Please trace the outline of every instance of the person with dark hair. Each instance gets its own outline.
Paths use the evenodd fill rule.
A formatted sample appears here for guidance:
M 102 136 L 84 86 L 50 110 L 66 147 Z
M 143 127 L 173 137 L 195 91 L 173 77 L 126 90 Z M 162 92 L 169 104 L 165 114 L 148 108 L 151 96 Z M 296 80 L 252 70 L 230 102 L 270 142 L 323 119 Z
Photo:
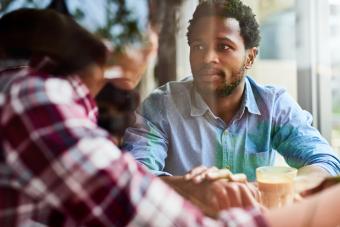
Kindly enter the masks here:
M 230 206 L 244 206 L 242 198 L 245 194 L 240 192 L 247 191 L 256 196 L 256 189 L 244 181 L 246 177 L 236 177 L 232 174 L 245 174 L 249 181 L 254 181 L 256 167 L 273 165 L 277 151 L 283 156 L 289 165 L 299 169 L 299 174 L 311 177 L 340 174 L 340 164 L 339 157 L 315 128 L 311 126 L 312 116 L 301 108 L 288 94 L 285 90 L 276 87 L 259 85 L 251 77 L 246 75 L 246 71 L 251 68 L 257 55 L 260 38 L 259 26 L 251 9 L 239 0 L 207 0 L 201 2 L 197 7 L 190 22 L 187 35 L 190 48 L 190 63 L 193 76 L 178 82 L 171 82 L 157 89 L 146 99 L 138 110 L 136 124 L 132 127 L 128 128 L 124 136 L 123 148 L 131 152 L 136 159 L 174 188 L 186 198 L 206 198 L 206 204 L 217 209 L 226 203 Z M 242 181 L 226 183 L 225 187 L 230 199 L 213 201 L 201 187 L 210 183 L 217 183 L 213 179 L 228 178 L 232 181 Z
M 118 88 L 128 88 L 136 85 L 149 57 L 158 45 L 153 38 L 146 48 L 136 49 L 133 55 L 112 53 L 103 42 L 77 24 L 71 17 L 63 15 L 53 10 L 19 9 L 0 17 L 0 48 L 2 67 L 0 71 L 0 216 L 0 226 L 126 226 L 209 226 L 234 224 L 239 225 L 246 223 L 250 226 L 265 226 L 265 220 L 259 209 L 251 207 L 247 210 L 237 209 L 222 212 L 218 220 L 207 217 L 198 209 L 185 200 L 163 182 L 149 173 L 133 159 L 129 153 L 122 153 L 113 142 L 109 133 L 97 126 L 97 108 L 94 97 L 98 95 L 106 99 L 129 99 L 125 96 L 111 97 L 112 93 L 98 93 L 107 84 L 112 84 Z M 125 110 L 134 109 L 135 103 L 128 107 L 116 100 L 116 107 Z M 120 69 L 123 77 L 112 77 L 112 68 Z M 129 64 L 116 61 L 112 66 L 110 58 L 118 58 L 128 60 Z M 24 66 L 13 65 L 24 62 Z
M 74 22 L 71 18 L 50 10 L 21 9 L 7 14 L 0 18 L 0 48 L 2 67 L 0 74 L 0 126 L 0 226 L 30 226 L 39 223 L 49 226 L 124 226 L 128 224 L 135 226 L 157 226 L 161 224 L 190 226 L 203 224 L 212 220 L 203 216 L 197 209 L 184 200 L 158 179 L 150 175 L 127 154 L 122 153 L 112 142 L 109 134 L 97 126 L 96 117 L 97 109 L 94 98 L 108 81 L 121 85 L 126 84 L 115 80 L 106 80 L 104 76 L 107 66 L 109 51 L 101 41 Z M 121 66 L 123 72 L 139 73 L 139 66 L 144 66 L 150 51 L 154 51 L 152 45 L 142 50 L 144 58 L 137 62 L 130 56 L 129 60 L 133 67 Z M 258 212 L 251 213 L 241 212 L 250 217 L 261 217 Z M 18 67 L 12 64 L 26 62 L 24 67 Z M 138 80 L 138 74 L 132 79 Z M 11 63 L 6 68 L 4 63 Z M 151 215 L 157 219 L 150 219 Z

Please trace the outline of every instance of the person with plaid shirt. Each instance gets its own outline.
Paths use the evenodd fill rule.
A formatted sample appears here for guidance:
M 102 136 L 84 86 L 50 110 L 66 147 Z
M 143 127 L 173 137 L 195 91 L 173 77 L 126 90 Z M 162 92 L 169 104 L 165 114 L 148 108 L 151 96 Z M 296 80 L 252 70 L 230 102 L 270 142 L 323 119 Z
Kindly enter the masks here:
M 221 212 L 218 221 L 204 216 L 200 210 L 186 201 L 159 179 L 153 176 L 142 167 L 127 153 L 123 153 L 112 143 L 109 134 L 96 125 L 97 108 L 93 98 L 103 85 L 101 73 L 105 62 L 106 50 L 103 44 L 78 25 L 73 20 L 51 10 L 41 10 L 25 9 L 9 13 L 0 19 L 0 50 L 2 59 L 21 59 L 29 56 L 32 60 L 29 67 L 4 68 L 0 74 L 0 117 L 1 121 L 0 138 L 1 142 L 0 161 L 0 226 L 20 226 L 40 223 L 50 226 L 206 226 L 230 225 L 264 226 L 265 222 L 259 209 L 253 208 L 247 210 L 237 209 Z M 81 40 L 57 40 L 67 32 Z M 30 36 L 39 38 L 38 42 L 30 40 Z M 82 56 L 82 61 L 76 60 L 75 55 Z M 64 51 L 60 56 L 55 49 Z M 70 47 L 73 51 L 66 55 Z
M 31 59 L 27 67 L 7 67 L 0 71 L 0 226 L 162 226 L 260 226 L 289 224 L 289 220 L 282 221 L 301 211 L 308 211 L 306 217 L 320 216 L 323 212 L 328 214 L 327 223 L 322 222 L 323 226 L 332 226 L 340 221 L 336 211 L 340 203 L 339 198 L 340 187 L 334 187 L 326 192 L 286 209 L 264 212 L 255 207 L 246 209 L 236 208 L 221 211 L 213 218 L 205 216 L 200 210 L 184 199 L 162 181 L 148 172 L 127 153 L 122 153 L 112 141 L 108 133 L 96 125 L 97 108 L 93 98 L 105 84 L 103 75 L 107 52 L 103 44 L 69 18 L 50 10 L 35 10 L 23 9 L 7 14 L 0 19 L 0 60 L 7 62 L 20 62 L 26 58 Z M 301 214 L 293 223 L 302 227 L 306 219 Z M 322 209 L 316 210 L 317 202 L 322 200 Z M 77 37 L 66 41 L 61 36 Z M 315 222 L 318 227 L 320 222 Z

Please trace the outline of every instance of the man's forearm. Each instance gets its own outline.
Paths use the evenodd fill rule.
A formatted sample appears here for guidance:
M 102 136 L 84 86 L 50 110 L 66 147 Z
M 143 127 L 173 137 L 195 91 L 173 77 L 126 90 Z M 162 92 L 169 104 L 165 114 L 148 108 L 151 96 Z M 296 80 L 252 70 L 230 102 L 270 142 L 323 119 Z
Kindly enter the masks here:
M 164 176 L 160 178 L 181 195 L 185 198 L 189 200 L 194 204 L 200 208 L 206 215 L 216 218 L 219 211 L 232 207 L 256 207 L 259 205 L 251 190 L 248 185 L 244 182 L 232 182 L 226 179 L 205 180 L 196 184 L 193 180 L 188 180 L 183 176 Z
M 180 194 L 188 199 L 187 195 L 184 192 L 184 188 L 186 184 L 188 184 L 189 183 L 185 181 L 183 176 L 160 176 L 160 180 L 161 179 L 167 184 L 174 189 Z
M 184 180 L 184 176 L 161 176 L 160 178 L 167 184 L 171 187 L 184 198 L 190 201 L 202 210 L 202 212 L 211 217 L 216 218 L 218 213 L 218 209 L 217 208 L 213 206 L 209 207 L 208 203 L 206 203 L 200 199 L 198 198 L 202 198 L 205 196 L 194 196 L 202 190 L 203 191 L 204 189 L 198 189 L 199 186 L 193 187 L 192 182 Z M 213 197 L 210 201 L 214 201 Z
M 306 226 L 314 227 L 323 226 L 327 226 L 331 227 L 336 226 L 340 223 L 340 216 L 338 215 L 338 211 L 340 208 L 340 197 L 338 196 L 340 191 L 340 186 L 334 186 L 319 194 L 310 197 L 302 201 L 282 208 L 269 210 L 266 212 L 264 214 L 269 223 L 269 225 L 274 227 L 297 226 L 305 227 Z

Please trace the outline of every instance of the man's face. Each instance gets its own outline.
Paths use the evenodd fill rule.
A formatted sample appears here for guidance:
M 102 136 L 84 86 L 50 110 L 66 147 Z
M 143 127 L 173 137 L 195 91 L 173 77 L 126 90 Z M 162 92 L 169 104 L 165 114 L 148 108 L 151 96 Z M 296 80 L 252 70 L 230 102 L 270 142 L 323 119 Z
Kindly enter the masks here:
M 239 22 L 233 18 L 225 18 L 213 16 L 206 17 L 201 17 L 193 27 L 190 46 L 190 57 L 191 69 L 193 74 L 195 86 L 201 94 L 211 95 L 219 97 L 229 96 L 238 86 L 242 81 L 244 77 L 246 68 L 248 68 L 251 64 L 254 56 L 250 56 L 254 51 L 246 50 L 243 39 L 240 33 L 240 29 Z

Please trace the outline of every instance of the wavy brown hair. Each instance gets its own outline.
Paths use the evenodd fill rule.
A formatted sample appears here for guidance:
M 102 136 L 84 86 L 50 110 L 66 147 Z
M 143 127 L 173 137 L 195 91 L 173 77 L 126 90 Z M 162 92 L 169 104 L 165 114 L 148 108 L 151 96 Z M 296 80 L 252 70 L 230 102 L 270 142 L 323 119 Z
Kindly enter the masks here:
M 45 9 L 20 9 L 9 13 L 0 18 L 0 49 L 3 54 L 3 58 L 20 59 L 38 59 L 48 56 L 53 62 L 54 66 L 51 68 L 49 73 L 53 73 L 61 75 L 66 75 L 77 71 L 93 63 L 103 65 L 106 63 L 108 53 L 106 47 L 100 40 L 78 24 L 70 17 L 61 14 L 53 10 Z

